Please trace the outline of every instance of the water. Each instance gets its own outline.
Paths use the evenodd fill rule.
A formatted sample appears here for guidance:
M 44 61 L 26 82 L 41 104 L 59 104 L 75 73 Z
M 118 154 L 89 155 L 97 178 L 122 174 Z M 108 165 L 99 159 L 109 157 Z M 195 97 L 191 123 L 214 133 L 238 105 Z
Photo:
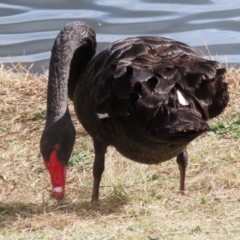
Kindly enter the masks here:
M 196 1 L 186 0 L 130 0 L 123 0 L 119 1 L 115 0 L 44 0 L 39 1 L 25 0 L 0 0 L 0 62 L 6 63 L 13 62 L 24 62 L 29 65 L 34 63 L 32 71 L 40 73 L 44 68 L 48 69 L 50 52 L 54 39 L 61 28 L 68 22 L 77 20 L 86 22 L 97 32 L 98 51 L 102 49 L 111 42 L 118 39 L 132 36 L 143 35 L 152 35 L 168 37 L 182 41 L 190 45 L 195 47 L 207 55 L 208 51 L 205 46 L 205 42 L 215 59 L 225 64 L 227 62 L 229 66 L 240 66 L 240 0 L 200 0 Z

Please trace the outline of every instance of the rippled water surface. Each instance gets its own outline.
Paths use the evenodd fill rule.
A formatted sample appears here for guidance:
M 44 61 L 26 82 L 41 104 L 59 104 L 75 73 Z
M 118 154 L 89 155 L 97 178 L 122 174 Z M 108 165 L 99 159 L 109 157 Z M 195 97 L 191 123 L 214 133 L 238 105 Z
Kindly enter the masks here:
M 144 35 L 151 35 L 162 36 L 177 39 L 197 48 L 208 55 L 208 52 L 205 46 L 206 42 L 210 52 L 216 59 L 225 64 L 227 62 L 228 66 L 235 65 L 240 66 L 240 0 L 200 0 L 196 1 L 188 0 L 174 0 L 170 1 L 156 0 L 70 0 L 43 0 L 39 1 L 25 0 L 0 0 L 0 62 L 8 63 L 11 62 L 25 62 L 28 64 L 34 63 L 33 72 L 41 72 L 43 67 L 48 68 L 50 52 L 54 39 L 61 28 L 68 22 L 78 20 L 83 21 L 90 25 L 97 32 L 98 50 L 100 50 L 115 40 L 131 36 Z

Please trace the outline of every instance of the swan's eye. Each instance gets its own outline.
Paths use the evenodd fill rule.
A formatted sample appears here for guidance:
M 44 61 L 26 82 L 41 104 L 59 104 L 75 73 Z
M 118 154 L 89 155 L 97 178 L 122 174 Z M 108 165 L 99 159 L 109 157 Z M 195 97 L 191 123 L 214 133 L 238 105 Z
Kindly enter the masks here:
M 55 145 L 53 149 L 54 151 L 58 151 L 60 148 L 60 146 L 59 145 Z

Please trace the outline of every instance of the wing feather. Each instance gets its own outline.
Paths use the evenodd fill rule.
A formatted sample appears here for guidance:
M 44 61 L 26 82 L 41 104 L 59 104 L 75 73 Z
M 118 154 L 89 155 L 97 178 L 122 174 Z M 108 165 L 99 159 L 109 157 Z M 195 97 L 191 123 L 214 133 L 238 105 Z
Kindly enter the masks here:
M 91 93 L 94 97 L 96 106 L 100 113 L 108 112 L 111 116 L 132 118 L 150 125 L 154 122 L 161 122 L 160 119 L 170 118 L 165 122 L 171 121 L 169 119 L 178 119 L 179 123 L 185 118 L 185 126 L 188 121 L 195 121 L 197 117 L 201 121 L 214 117 L 221 113 L 226 106 L 228 101 L 228 96 L 227 85 L 224 81 L 225 68 L 220 68 L 218 62 L 204 59 L 197 56 L 194 50 L 186 44 L 165 38 L 153 37 L 141 37 L 137 38 L 131 38 L 115 42 L 95 57 L 87 68 L 91 68 L 91 63 L 97 73 L 93 78 L 85 77 L 90 81 L 86 84 L 91 84 L 95 86 Z M 189 104 L 182 104 L 178 98 L 177 89 L 183 94 L 185 99 Z M 180 125 L 176 123 L 177 128 L 181 129 Z

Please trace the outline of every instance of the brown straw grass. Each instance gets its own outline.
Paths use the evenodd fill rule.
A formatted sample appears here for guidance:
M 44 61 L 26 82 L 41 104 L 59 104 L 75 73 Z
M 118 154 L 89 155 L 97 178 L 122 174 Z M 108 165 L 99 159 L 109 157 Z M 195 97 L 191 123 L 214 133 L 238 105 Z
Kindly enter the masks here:
M 71 110 L 77 132 L 77 138 L 67 177 L 66 198 L 58 202 L 50 197 L 50 182 L 39 151 L 39 140 L 45 123 L 46 95 L 46 78 L 31 74 L 20 64 L 12 69 L 7 69 L 0 65 L 0 112 L 1 116 L 0 131 L 0 239 L 105 239 L 236 239 L 240 239 L 240 203 L 239 199 L 240 185 L 239 141 L 240 137 L 239 123 L 240 105 L 240 69 L 232 68 L 228 69 L 227 79 L 230 87 L 231 100 L 225 112 L 217 119 L 210 123 L 214 130 L 191 143 L 188 147 L 190 162 L 187 174 L 187 186 L 188 192 L 184 195 L 178 194 L 179 176 L 178 168 L 175 159 L 162 164 L 149 166 L 136 163 L 122 157 L 113 148 L 109 148 L 106 159 L 106 167 L 100 189 L 100 201 L 96 204 L 91 204 L 90 200 L 92 188 L 92 166 L 94 154 L 91 140 L 77 120 L 71 106 Z

